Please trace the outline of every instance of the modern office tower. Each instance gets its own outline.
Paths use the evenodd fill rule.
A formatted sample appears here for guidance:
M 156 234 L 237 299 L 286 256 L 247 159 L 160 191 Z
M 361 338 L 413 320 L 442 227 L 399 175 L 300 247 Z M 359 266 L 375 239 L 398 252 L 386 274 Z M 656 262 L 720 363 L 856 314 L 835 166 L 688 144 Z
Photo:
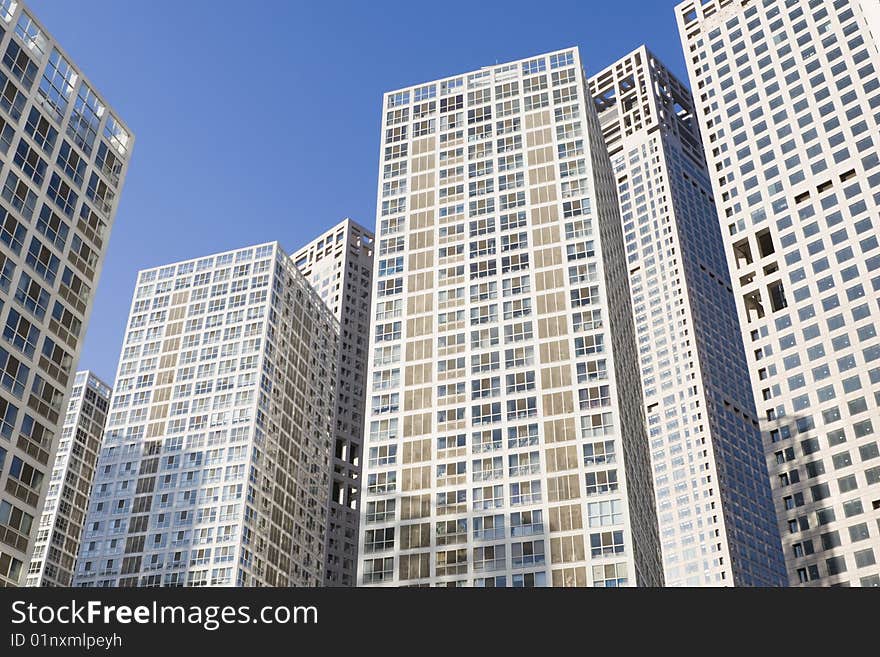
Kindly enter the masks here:
M 361 585 L 586 586 L 659 585 L 663 581 L 620 222 L 613 177 L 576 48 L 486 68 L 385 94 L 377 212 L 378 232 L 369 377 L 370 389 L 358 577 Z
M 332 314 L 277 243 L 269 243 L 139 272 L 74 578 L 74 586 L 320 586 L 324 580 L 324 531 L 328 501 L 337 336 L 338 327 Z
M 340 326 L 336 380 L 337 400 L 333 425 L 335 430 L 327 534 L 325 586 L 354 586 L 358 541 L 358 499 L 360 484 L 368 345 L 370 325 L 370 299 L 372 290 L 373 234 L 350 219 L 345 220 L 291 255 L 294 262 L 331 310 Z
M 690 93 L 644 45 L 590 78 L 590 86 L 617 183 L 637 341 L 648 436 L 650 443 L 666 586 L 781 586 L 787 582 L 757 418 L 719 226 Z
M 133 143 L 133 136 L 58 45 L 20 1 L 0 0 L 0 185 L 0 324 L 2 331 L 0 347 L 0 586 L 16 585 L 25 578 L 63 419 L 65 395 L 70 391 L 80 351 Z
M 76 373 L 47 494 L 25 583 L 26 586 L 71 586 L 76 558 L 108 410 L 112 389 L 88 370 Z
M 880 422 L 880 308 L 880 252 L 877 235 L 880 224 L 880 96 L 877 3 L 852 1 L 689 1 L 678 6 L 676 12 L 699 119 L 759 416 L 790 584 L 880 586 L 880 449 L 876 440 Z

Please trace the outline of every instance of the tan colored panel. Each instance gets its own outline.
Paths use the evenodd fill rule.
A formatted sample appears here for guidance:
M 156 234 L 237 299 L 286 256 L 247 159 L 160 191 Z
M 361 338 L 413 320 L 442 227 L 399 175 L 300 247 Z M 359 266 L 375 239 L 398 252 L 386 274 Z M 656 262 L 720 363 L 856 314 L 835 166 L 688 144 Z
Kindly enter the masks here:
M 419 157 L 414 157 L 411 161 L 413 173 L 419 173 L 432 170 L 435 166 L 435 158 L 432 156 L 421 156 Z
M 558 205 L 551 205 L 538 208 L 533 208 L 531 212 L 533 226 L 551 223 L 555 224 L 559 220 Z
M 414 211 L 433 206 L 435 203 L 435 196 L 433 191 L 429 191 L 411 195 L 410 199 L 411 209 Z
M 400 548 L 403 550 L 430 547 L 430 539 L 431 535 L 430 528 L 430 523 L 423 523 L 425 524 L 405 525 L 400 527 Z
M 553 146 L 547 146 L 528 151 L 527 156 L 528 165 L 542 165 L 549 162 L 554 162 Z
M 545 144 L 552 143 L 552 132 L 550 128 L 545 128 L 542 130 L 538 130 L 531 132 L 527 132 L 526 136 L 527 148 L 534 148 Z
M 586 567 L 579 567 L 555 569 L 552 572 L 552 580 L 554 588 L 576 587 L 581 588 L 587 586 Z
M 548 502 L 556 502 L 577 499 L 580 497 L 580 488 L 578 475 L 573 474 L 571 475 L 564 475 L 547 479 L 548 497 Z
M 403 477 L 402 486 L 402 491 L 420 490 L 431 487 L 431 466 L 421 466 L 413 468 L 404 468 L 402 473 Z
M 432 442 L 430 438 L 406 442 L 403 444 L 403 464 L 408 464 L 429 461 L 432 459 L 432 451 L 431 453 Z
M 165 422 L 159 422 L 148 425 L 146 438 L 151 438 L 164 435 L 165 427 Z
M 432 387 L 426 387 L 420 389 L 410 390 L 406 390 L 404 394 L 404 411 L 418 410 L 431 407 L 433 402 L 432 399 Z
M 541 369 L 541 385 L 543 389 L 549 389 L 571 386 L 571 369 L 567 366 L 563 365 Z
M 534 246 L 537 247 L 558 243 L 560 234 L 557 226 L 549 226 L 537 229 L 532 232 L 532 241 Z
M 577 451 L 575 445 L 569 445 L 545 450 L 545 457 L 547 464 L 548 472 L 556 472 L 568 470 L 577 469 L 578 465 Z
M 569 361 L 569 349 L 567 340 L 561 340 L 553 342 L 543 343 L 539 345 L 540 357 L 541 364 L 546 364 L 565 360 Z
M 430 500 L 431 496 L 428 494 L 422 495 L 410 496 L 401 498 L 401 520 L 417 519 L 430 517 Z
M 407 322 L 407 337 L 410 338 L 416 337 L 433 333 L 433 316 L 427 316 L 423 317 L 410 319 Z
M 433 293 L 426 294 L 416 295 L 407 297 L 407 314 L 410 316 L 434 311 L 433 310 Z
M 578 435 L 575 425 L 575 418 L 569 417 L 544 422 L 544 439 L 545 443 L 563 442 L 577 439 Z
M 419 155 L 431 152 L 435 150 L 436 141 L 434 137 L 432 136 L 416 140 L 412 142 L 413 150 L 413 155 Z
M 434 243 L 434 230 L 424 230 L 426 231 L 415 232 L 410 234 L 410 248 L 413 250 L 418 250 L 433 247 Z
M 547 267 L 557 267 L 561 266 L 563 261 L 561 249 L 557 247 L 549 247 L 535 252 L 535 268 L 539 269 Z
M 154 404 L 167 401 L 170 399 L 172 388 L 170 385 L 156 390 L 153 395 L 152 402 Z
M 418 385 L 430 382 L 432 378 L 432 363 L 425 363 L 423 364 L 415 365 L 406 367 L 405 372 L 405 378 L 404 382 L 406 386 Z
M 568 309 L 565 292 L 556 292 L 538 296 L 536 299 L 537 314 L 540 316 L 567 311 Z M 554 272 L 559 270 L 550 270 Z
M 412 177 L 411 190 L 414 192 L 429 189 L 434 187 L 435 177 L 433 174 L 428 173 L 426 174 L 422 174 Z
M 555 337 L 568 334 L 567 316 L 561 316 L 539 319 L 538 324 L 538 332 L 539 338 Z
M 550 531 L 553 532 L 577 530 L 583 528 L 582 506 L 578 504 L 569 505 L 554 507 L 550 509 Z
M 555 165 L 546 165 L 548 166 L 536 167 L 529 170 L 529 181 L 531 185 L 550 183 L 555 181 Z
M 557 201 L 557 194 L 555 185 L 547 185 L 539 187 L 533 187 L 529 189 L 529 199 L 532 204 L 539 204 L 553 202 Z
M 419 291 L 429 289 L 433 289 L 433 272 L 431 271 L 410 275 L 407 280 L 408 282 L 408 293 L 412 294 Z
M 429 434 L 431 431 L 431 420 L 432 412 L 420 414 L 404 416 L 404 422 L 403 437 L 405 438 Z
M 433 352 L 433 339 L 423 339 L 425 340 L 409 341 L 406 344 L 406 361 L 412 361 L 432 358 Z

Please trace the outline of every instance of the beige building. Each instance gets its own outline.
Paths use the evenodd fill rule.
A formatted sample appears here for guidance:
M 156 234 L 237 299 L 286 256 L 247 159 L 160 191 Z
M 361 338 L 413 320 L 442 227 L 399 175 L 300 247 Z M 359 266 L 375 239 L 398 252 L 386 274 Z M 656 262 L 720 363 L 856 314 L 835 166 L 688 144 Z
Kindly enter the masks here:
M 325 544 L 336 381 L 338 322 L 278 243 L 269 243 L 141 271 L 134 292 L 106 428 L 76 566 L 74 587 L 190 586 L 321 586 L 325 577 Z
M 49 482 L 78 359 L 134 141 L 132 134 L 22 1 L 0 0 L 0 245 L 0 370 L 3 374 L 0 383 L 0 586 L 15 586 L 25 576 Z
M 877 238 L 880 221 L 880 25 L 877 0 L 782 1 L 691 0 L 678 5 L 676 12 L 701 130 L 759 418 L 791 585 L 880 586 L 880 450 L 876 436 L 880 425 L 880 307 L 880 245 Z
M 367 586 L 443 586 L 514 587 L 659 585 L 663 581 L 619 214 L 612 174 L 577 49 L 567 49 L 385 93 L 383 101 L 374 281 L 362 491 L 358 583 Z

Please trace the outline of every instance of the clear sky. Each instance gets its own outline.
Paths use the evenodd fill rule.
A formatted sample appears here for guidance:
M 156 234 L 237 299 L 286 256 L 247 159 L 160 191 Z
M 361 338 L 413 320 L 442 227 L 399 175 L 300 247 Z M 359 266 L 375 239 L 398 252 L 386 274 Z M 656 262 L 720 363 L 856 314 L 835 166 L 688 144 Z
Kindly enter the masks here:
M 26 0 L 32 10 L 137 136 L 133 158 L 122 195 L 79 367 L 93 370 L 112 384 L 137 270 L 276 239 L 290 252 L 346 216 L 374 228 L 382 92 L 578 44 L 589 75 L 644 43 L 684 81 L 686 76 L 673 10 L 677 0 L 560 0 L 547 1 L 443 0 L 436 2 L 230 0 Z

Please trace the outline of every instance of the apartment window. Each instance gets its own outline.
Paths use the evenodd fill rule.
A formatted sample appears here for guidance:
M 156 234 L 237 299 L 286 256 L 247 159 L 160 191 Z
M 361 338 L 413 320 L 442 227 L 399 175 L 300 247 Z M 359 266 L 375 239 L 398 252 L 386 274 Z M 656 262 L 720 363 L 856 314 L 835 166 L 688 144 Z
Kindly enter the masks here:
M 623 531 L 609 531 L 591 534 L 590 535 L 591 557 L 599 557 L 612 556 L 616 554 L 621 554 L 625 551 Z
M 605 471 L 589 472 L 585 474 L 586 486 L 586 495 L 592 495 L 601 494 L 618 490 L 617 470 L 607 470 Z

